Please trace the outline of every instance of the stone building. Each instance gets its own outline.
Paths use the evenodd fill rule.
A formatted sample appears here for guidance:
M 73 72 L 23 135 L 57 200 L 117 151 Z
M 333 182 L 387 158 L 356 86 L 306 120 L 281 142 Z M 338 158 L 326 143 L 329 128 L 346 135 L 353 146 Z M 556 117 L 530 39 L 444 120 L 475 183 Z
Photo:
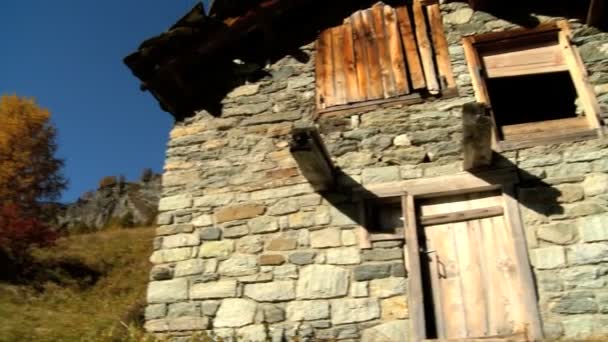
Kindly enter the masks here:
M 208 13 L 199 5 L 163 34 L 147 41 L 124 61 L 166 110 L 176 118 L 168 144 L 148 294 L 146 330 L 178 339 L 201 330 L 225 341 L 343 340 L 392 341 L 493 337 L 517 340 L 578 339 L 608 335 L 608 144 L 602 114 L 608 110 L 608 45 L 606 1 L 502 2 L 498 1 L 438 2 L 431 0 L 318 2 L 302 0 L 216 1 Z

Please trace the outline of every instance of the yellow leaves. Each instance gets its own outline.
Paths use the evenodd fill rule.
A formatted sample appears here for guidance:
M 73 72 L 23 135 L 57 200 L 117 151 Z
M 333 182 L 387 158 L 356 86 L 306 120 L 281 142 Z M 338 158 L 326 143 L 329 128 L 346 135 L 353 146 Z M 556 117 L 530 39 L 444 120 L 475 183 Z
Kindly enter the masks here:
M 57 175 L 63 162 L 54 158 L 55 146 L 55 131 L 49 120 L 51 112 L 38 106 L 33 98 L 25 98 L 14 95 L 0 96 L 0 201 L 8 200 L 26 203 L 32 203 L 45 197 L 52 197 L 65 187 L 65 182 L 59 174 L 57 181 L 48 181 Z

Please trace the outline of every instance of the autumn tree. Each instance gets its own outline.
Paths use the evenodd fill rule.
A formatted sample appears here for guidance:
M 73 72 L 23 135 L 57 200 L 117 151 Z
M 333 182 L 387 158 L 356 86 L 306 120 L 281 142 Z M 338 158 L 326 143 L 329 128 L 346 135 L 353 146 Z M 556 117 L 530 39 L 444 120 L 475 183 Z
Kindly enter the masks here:
M 53 234 L 47 234 L 49 228 L 41 222 L 41 209 L 44 202 L 56 199 L 66 186 L 66 181 L 61 172 L 63 161 L 55 157 L 56 145 L 56 131 L 50 120 L 50 112 L 38 106 L 34 99 L 19 97 L 15 95 L 4 95 L 0 99 L 0 252 L 16 254 L 25 252 L 24 245 L 45 245 Z

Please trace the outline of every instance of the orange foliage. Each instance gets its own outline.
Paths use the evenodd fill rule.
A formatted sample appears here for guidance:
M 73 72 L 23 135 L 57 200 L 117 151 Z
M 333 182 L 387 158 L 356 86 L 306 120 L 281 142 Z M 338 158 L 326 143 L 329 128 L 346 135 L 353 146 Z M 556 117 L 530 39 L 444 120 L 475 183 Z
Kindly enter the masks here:
M 14 203 L 24 210 L 30 211 L 36 209 L 40 201 L 55 199 L 66 186 L 66 182 L 60 172 L 64 162 L 54 157 L 56 149 L 55 137 L 56 133 L 55 129 L 51 123 L 49 111 L 38 106 L 34 99 L 19 97 L 15 95 L 0 96 L 0 204 Z

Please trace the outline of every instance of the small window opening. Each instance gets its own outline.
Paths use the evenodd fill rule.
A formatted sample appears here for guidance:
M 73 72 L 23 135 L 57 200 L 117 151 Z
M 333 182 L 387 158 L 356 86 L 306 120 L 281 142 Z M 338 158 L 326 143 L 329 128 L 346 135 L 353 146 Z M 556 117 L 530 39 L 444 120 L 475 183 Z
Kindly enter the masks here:
M 569 73 L 566 71 L 550 73 L 524 75 L 511 77 L 491 78 L 487 80 L 488 90 L 497 125 L 500 129 L 500 134 L 504 137 L 503 126 L 513 125 L 560 119 L 582 117 L 582 113 L 577 113 L 577 93 Z
M 385 198 L 366 201 L 366 220 L 368 232 L 372 234 L 396 234 L 403 231 L 403 217 L 400 197 L 389 198 Z

